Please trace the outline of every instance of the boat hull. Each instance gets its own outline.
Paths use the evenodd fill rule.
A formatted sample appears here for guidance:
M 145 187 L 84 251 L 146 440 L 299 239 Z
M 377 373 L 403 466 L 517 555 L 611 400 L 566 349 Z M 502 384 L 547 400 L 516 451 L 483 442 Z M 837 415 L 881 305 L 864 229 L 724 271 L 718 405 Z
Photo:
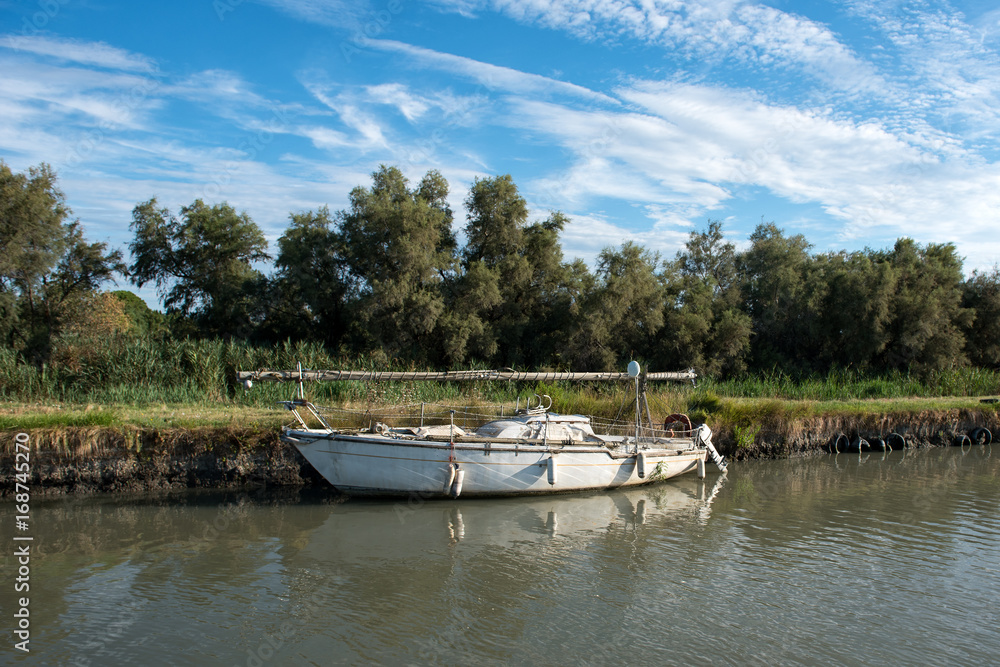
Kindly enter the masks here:
M 640 451 L 641 457 L 632 452 L 620 453 L 601 446 L 546 446 L 490 442 L 464 442 L 460 444 L 401 439 L 375 434 L 349 435 L 335 432 L 288 429 L 281 439 L 295 446 L 326 480 L 338 490 L 349 495 L 414 496 L 425 498 L 456 496 L 496 496 L 546 494 L 628 487 L 652 483 L 703 468 L 707 452 L 667 441 Z

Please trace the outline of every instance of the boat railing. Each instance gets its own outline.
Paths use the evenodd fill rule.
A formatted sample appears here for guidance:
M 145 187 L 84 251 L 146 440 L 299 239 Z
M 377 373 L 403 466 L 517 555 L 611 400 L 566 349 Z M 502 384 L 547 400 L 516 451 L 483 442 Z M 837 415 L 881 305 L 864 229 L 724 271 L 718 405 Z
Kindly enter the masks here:
M 318 406 L 301 399 L 282 402 L 286 407 L 294 413 L 300 425 L 306 428 L 311 428 L 298 410 L 305 408 L 325 430 L 374 430 L 378 424 L 396 428 L 406 428 L 453 424 L 467 432 L 471 431 L 491 421 L 526 414 L 547 414 L 536 409 L 526 410 L 520 407 L 501 404 L 489 405 L 460 406 L 427 402 L 354 408 Z M 604 436 L 618 437 L 632 441 L 636 434 L 635 422 L 597 417 L 588 417 L 595 433 Z M 670 430 L 646 424 L 639 427 L 639 440 L 670 438 L 692 439 L 694 432 Z
M 309 403 L 313 413 L 325 428 L 342 429 L 371 429 L 377 424 L 384 424 L 394 427 L 417 427 L 454 424 L 465 430 L 472 430 L 492 420 L 513 416 L 515 412 L 510 406 L 498 405 L 458 406 L 423 402 L 418 403 L 352 408 L 319 406 Z M 287 401 L 282 403 L 291 410 L 304 407 L 305 403 L 298 401 Z

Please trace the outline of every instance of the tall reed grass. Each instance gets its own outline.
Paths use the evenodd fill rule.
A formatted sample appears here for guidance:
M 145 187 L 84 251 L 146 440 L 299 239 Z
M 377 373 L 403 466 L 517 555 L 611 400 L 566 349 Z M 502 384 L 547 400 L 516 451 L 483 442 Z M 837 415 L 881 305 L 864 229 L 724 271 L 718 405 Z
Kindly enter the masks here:
M 127 337 L 121 336 L 85 346 L 67 345 L 57 351 L 50 363 L 38 367 L 27 363 L 13 350 L 0 347 L 0 401 L 114 404 L 185 403 L 226 402 L 264 407 L 294 397 L 298 388 L 294 384 L 258 383 L 248 392 L 236 379 L 236 372 L 264 369 L 294 369 L 300 363 L 304 369 L 387 370 L 413 370 L 376 355 L 348 357 L 331 354 L 319 343 L 291 342 L 265 347 L 235 341 L 186 339 L 182 340 Z M 510 388 L 498 383 L 465 383 L 460 387 L 452 384 L 331 382 L 308 384 L 307 390 L 312 400 L 332 403 L 365 402 L 405 403 L 412 402 L 439 402 L 461 396 L 465 400 L 487 401 L 504 400 L 513 395 Z
M 14 350 L 0 347 L 0 399 L 8 401 L 79 403 L 83 404 L 224 403 L 264 407 L 295 396 L 295 384 L 259 383 L 249 392 L 236 382 L 237 370 L 292 369 L 299 363 L 309 369 L 386 370 L 413 370 L 378 355 L 348 357 L 332 354 L 320 344 L 288 341 L 275 346 L 256 346 L 237 341 L 152 338 L 121 336 L 86 344 L 65 343 L 54 355 L 51 363 L 39 367 L 26 363 Z M 1000 394 L 1000 373 L 994 370 L 965 368 L 921 376 L 896 372 L 870 376 L 853 370 L 835 370 L 822 377 L 794 378 L 778 371 L 722 380 L 701 379 L 697 386 L 651 386 L 651 395 L 657 396 L 663 410 L 717 412 L 719 397 L 792 400 L 843 401 L 915 397 L 980 396 Z M 559 409 L 587 412 L 587 408 L 608 408 L 628 393 L 628 387 L 590 387 L 560 383 L 528 387 L 496 382 L 448 384 L 335 382 L 310 384 L 307 390 L 312 401 L 328 404 L 365 403 L 472 402 L 508 402 L 518 395 L 534 393 L 550 394 Z
M 920 375 L 896 371 L 873 375 L 851 370 L 834 370 L 823 376 L 797 378 L 778 372 L 756 374 L 733 379 L 700 381 L 699 386 L 720 396 L 746 398 L 768 398 L 792 400 L 847 401 L 873 399 L 893 399 L 913 397 L 969 397 L 997 395 L 1000 391 L 1000 374 L 995 370 L 976 368 L 959 368 Z

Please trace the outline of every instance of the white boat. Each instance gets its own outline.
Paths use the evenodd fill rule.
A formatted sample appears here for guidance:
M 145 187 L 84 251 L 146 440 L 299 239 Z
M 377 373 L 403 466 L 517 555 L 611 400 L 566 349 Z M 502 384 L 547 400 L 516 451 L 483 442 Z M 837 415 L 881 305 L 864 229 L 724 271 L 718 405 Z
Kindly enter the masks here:
M 469 428 L 458 426 L 466 420 L 450 410 L 447 423 L 394 425 L 372 420 L 366 427 L 332 427 L 321 409 L 301 397 L 301 382 L 307 372 L 299 371 L 300 397 L 283 403 L 297 417 L 298 427 L 285 427 L 280 438 L 298 449 L 308 462 L 336 489 L 349 495 L 410 496 L 419 498 L 524 495 L 609 489 L 650 484 L 693 471 L 704 478 L 706 458 L 710 455 L 723 472 L 726 464 L 711 443 L 711 430 L 705 424 L 693 429 L 688 421 L 679 432 L 642 423 L 640 407 L 645 401 L 637 386 L 635 422 L 604 424 L 603 433 L 595 432 L 591 418 L 580 415 L 561 415 L 550 412 L 540 396 L 537 405 Z M 289 377 L 266 376 L 267 371 L 240 374 L 240 380 L 295 379 L 293 371 Z M 310 427 L 299 410 L 306 410 L 320 425 Z M 312 375 L 334 373 L 338 371 L 313 371 Z

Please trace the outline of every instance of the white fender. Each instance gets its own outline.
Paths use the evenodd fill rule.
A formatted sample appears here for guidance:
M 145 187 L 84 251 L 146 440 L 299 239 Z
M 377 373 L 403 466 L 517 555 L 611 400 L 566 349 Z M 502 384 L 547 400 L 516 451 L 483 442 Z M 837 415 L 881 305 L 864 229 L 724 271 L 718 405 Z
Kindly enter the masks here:
M 464 481 L 465 474 L 465 470 L 458 469 L 455 475 L 455 479 L 451 491 L 452 497 L 457 498 L 461 493 Z
M 557 481 L 557 464 L 556 460 L 554 456 L 550 456 L 550 457 L 547 461 L 547 467 L 548 483 L 551 485 L 555 485 Z
M 449 473 L 447 481 L 444 487 L 445 493 L 450 493 L 455 480 L 456 473 L 457 469 L 457 464 L 451 463 L 453 464 L 449 464 L 448 469 Z

